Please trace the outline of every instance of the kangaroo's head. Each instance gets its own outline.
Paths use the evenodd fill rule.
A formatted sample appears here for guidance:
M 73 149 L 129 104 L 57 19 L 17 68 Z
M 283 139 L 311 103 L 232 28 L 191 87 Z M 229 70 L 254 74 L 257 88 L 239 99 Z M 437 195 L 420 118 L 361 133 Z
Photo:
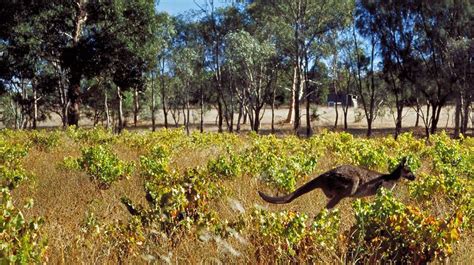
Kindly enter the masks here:
M 408 166 L 407 164 L 406 166 L 407 158 L 405 157 L 403 158 L 402 158 L 401 162 L 397 168 L 396 171 L 399 170 L 399 175 L 400 179 L 401 177 L 405 178 L 409 180 L 415 180 L 416 177 Z
M 415 176 L 408 166 L 407 164 L 406 166 L 407 159 L 405 156 L 401 161 L 399 165 L 396 167 L 394 171 L 389 174 L 385 175 L 384 178 L 386 180 L 398 180 L 401 178 L 405 178 L 409 180 L 415 180 Z

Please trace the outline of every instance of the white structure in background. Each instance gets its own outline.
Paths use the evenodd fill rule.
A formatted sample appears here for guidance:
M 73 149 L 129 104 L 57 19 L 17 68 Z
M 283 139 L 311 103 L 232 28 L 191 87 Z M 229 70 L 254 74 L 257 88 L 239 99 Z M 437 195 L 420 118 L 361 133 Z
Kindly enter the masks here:
M 328 107 L 334 107 L 335 104 L 357 108 L 358 108 L 357 96 L 352 94 L 347 94 L 343 93 L 337 94 L 332 93 L 328 95 Z

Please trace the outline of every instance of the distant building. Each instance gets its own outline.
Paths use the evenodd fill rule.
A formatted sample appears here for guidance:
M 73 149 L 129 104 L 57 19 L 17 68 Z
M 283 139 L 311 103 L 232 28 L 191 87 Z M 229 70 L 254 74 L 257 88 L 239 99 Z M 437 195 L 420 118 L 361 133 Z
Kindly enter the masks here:
M 328 106 L 333 106 L 336 104 L 344 106 L 348 105 L 346 106 L 357 108 L 358 106 L 357 100 L 357 96 L 350 94 L 340 93 L 336 94 L 331 92 L 328 96 Z

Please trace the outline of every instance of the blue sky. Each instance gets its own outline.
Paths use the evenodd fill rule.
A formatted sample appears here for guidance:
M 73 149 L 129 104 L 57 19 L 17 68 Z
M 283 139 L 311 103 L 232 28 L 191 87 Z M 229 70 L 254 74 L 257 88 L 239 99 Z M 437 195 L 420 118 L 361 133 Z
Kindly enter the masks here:
M 193 0 L 160 0 L 160 2 L 157 8 L 157 10 L 161 12 L 165 11 L 173 15 L 177 15 L 182 13 L 193 9 L 197 9 L 197 7 Z M 223 0 L 214 0 L 215 4 L 216 7 L 223 6 L 224 6 L 226 2 L 230 2 L 231 1 Z M 196 2 L 203 5 L 207 1 L 205 0 L 196 0 Z

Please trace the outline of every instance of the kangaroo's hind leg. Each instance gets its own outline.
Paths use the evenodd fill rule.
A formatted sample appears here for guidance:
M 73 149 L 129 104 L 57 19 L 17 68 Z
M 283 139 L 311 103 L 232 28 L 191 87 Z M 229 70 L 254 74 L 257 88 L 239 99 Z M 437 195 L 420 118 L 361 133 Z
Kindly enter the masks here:
M 350 193 L 350 196 L 355 195 L 357 191 L 359 188 L 360 179 L 356 177 L 356 178 L 353 179 L 352 185 Z
M 346 196 L 341 195 L 337 195 L 335 196 L 329 200 L 326 206 L 327 209 L 331 209 L 339 203 L 341 199 L 342 199 Z

